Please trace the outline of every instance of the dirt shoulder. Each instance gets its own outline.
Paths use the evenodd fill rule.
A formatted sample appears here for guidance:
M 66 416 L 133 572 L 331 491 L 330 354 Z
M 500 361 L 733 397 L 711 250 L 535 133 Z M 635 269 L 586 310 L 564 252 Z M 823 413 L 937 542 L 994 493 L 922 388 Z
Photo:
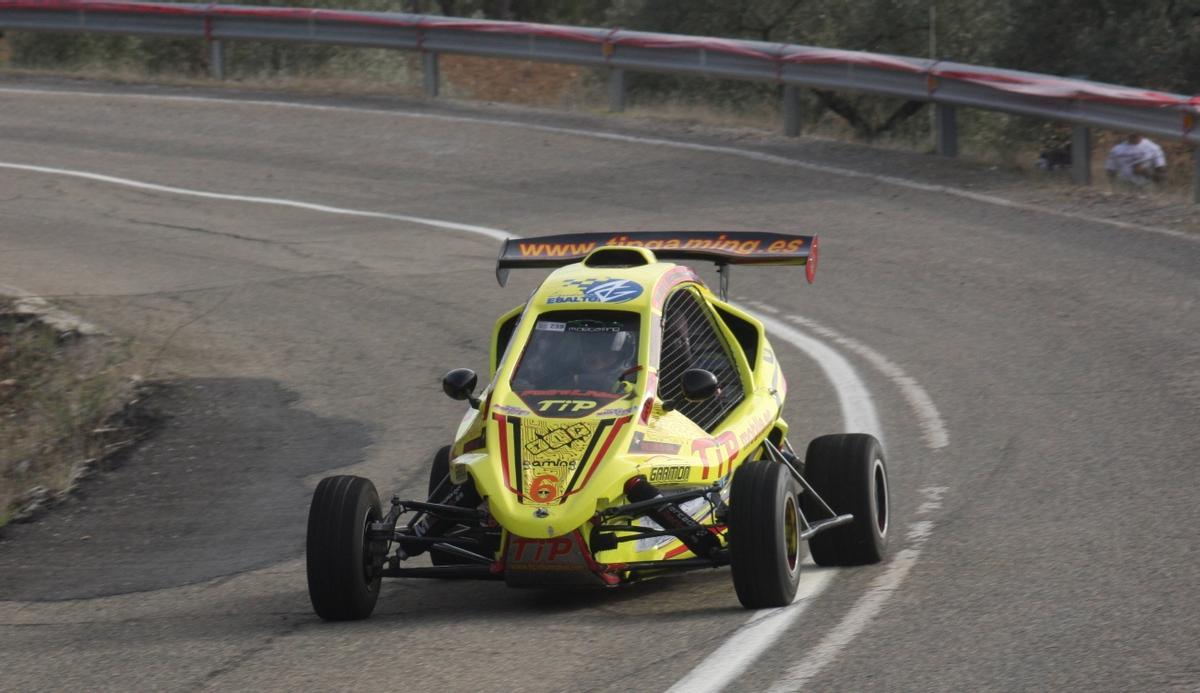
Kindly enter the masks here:
M 0 526 L 34 517 L 40 511 L 65 497 L 96 465 L 138 439 L 147 428 L 145 416 L 138 413 L 138 389 L 125 345 L 119 340 L 41 300 L 0 296 Z

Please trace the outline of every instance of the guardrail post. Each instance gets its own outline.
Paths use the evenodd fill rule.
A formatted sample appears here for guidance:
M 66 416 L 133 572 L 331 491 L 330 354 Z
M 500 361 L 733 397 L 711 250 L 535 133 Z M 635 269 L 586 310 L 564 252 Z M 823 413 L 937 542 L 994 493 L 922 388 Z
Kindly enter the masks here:
M 626 87 L 625 70 L 618 68 L 610 68 L 608 76 L 608 89 L 609 111 L 615 113 L 624 112 L 626 107 Z
M 220 39 L 211 39 L 209 42 L 210 55 L 209 60 L 209 72 L 212 79 L 220 81 L 224 79 L 224 55 L 223 44 Z
M 1193 202 L 1200 205 L 1200 147 L 1195 147 L 1192 149 L 1193 167 Z
M 801 132 L 801 120 L 802 110 L 800 98 L 800 89 L 794 85 L 784 85 L 781 98 L 782 102 L 784 135 L 790 137 L 798 137 Z
M 440 83 L 438 53 L 426 51 L 421 53 L 422 57 L 423 85 L 424 95 L 429 98 L 435 98 L 439 96 Z
M 935 121 L 937 153 L 944 157 L 957 157 L 958 149 L 956 115 L 955 106 L 935 103 Z
M 1071 147 L 1071 169 L 1072 183 L 1084 186 L 1091 184 L 1092 162 L 1092 145 L 1089 128 L 1081 125 L 1075 125 L 1072 132 Z

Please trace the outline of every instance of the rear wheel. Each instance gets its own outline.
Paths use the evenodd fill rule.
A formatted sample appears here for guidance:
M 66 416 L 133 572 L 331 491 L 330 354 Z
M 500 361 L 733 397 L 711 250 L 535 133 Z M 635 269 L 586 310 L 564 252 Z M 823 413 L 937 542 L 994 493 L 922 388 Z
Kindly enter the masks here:
M 732 578 L 739 601 L 747 608 L 762 608 L 783 606 L 792 603 L 800 580 L 800 527 L 798 505 L 799 486 L 785 465 L 767 460 L 745 462 L 737 471 L 732 482 L 728 521 Z
M 450 463 L 451 446 L 447 445 L 439 449 L 435 454 L 430 469 L 428 484 L 428 492 L 427 497 L 430 501 L 434 501 L 434 496 L 443 482 L 448 486 L 449 467 Z
M 374 485 L 368 479 L 352 476 L 336 476 L 323 479 L 314 493 L 308 519 L 306 560 L 309 595 L 314 610 L 322 619 L 335 621 L 363 619 L 371 614 L 378 599 L 381 577 L 375 566 L 367 533 L 370 523 L 381 520 L 380 502 Z
M 428 486 L 428 498 L 430 502 L 441 502 L 435 495 L 444 495 L 450 485 L 449 476 L 449 470 L 451 450 L 451 446 L 447 445 L 437 450 L 431 465 Z M 437 550 L 429 550 L 431 563 L 435 566 L 450 565 L 461 563 L 456 557 L 445 554 Z
M 805 462 L 805 478 L 836 513 L 853 513 L 853 523 L 819 533 L 809 540 L 809 549 L 815 563 L 822 566 L 840 566 L 869 564 L 881 561 L 886 552 L 890 519 L 890 510 L 886 466 L 881 445 L 874 437 L 866 434 L 835 434 L 816 438 L 808 446 Z M 801 506 L 810 522 L 823 519 L 828 515 L 812 498 L 805 498 Z

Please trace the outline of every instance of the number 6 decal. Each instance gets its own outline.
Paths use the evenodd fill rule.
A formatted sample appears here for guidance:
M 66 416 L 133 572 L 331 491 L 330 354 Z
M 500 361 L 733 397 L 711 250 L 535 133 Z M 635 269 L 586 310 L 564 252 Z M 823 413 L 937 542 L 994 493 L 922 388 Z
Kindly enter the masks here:
M 542 474 L 535 477 L 531 480 L 530 491 L 530 496 L 535 502 L 542 503 L 550 503 L 558 497 L 558 477 L 552 474 Z

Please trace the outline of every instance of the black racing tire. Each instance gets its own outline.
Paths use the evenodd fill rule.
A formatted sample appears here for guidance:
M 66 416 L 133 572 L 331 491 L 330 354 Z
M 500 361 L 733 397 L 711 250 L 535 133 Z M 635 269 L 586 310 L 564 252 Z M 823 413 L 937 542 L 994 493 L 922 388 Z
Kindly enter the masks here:
M 447 445 L 442 447 L 436 452 L 431 465 L 428 486 L 428 500 L 434 501 L 434 494 L 443 483 L 449 484 L 448 480 L 451 451 L 451 446 Z M 463 562 L 459 559 L 432 549 L 429 554 L 432 565 L 436 566 L 453 565 Z
M 309 597 L 315 612 L 324 620 L 335 621 L 364 619 L 371 615 L 379 596 L 381 576 L 373 573 L 370 549 L 366 535 L 367 524 L 382 519 L 379 497 L 371 481 L 357 476 L 332 476 L 322 480 L 314 493 L 308 519 L 306 560 Z
M 794 599 L 800 577 L 801 547 L 798 502 L 800 487 L 784 465 L 770 460 L 757 460 L 743 463 L 732 480 L 728 519 L 729 545 L 732 577 L 738 598 L 744 607 L 753 609 L 786 606 Z
M 822 566 L 847 566 L 879 563 L 886 554 L 891 519 L 886 464 L 882 448 L 878 440 L 867 434 L 835 434 L 817 437 L 808 445 L 805 462 L 805 479 L 837 514 L 850 513 L 854 515 L 853 523 L 821 532 L 810 538 L 809 549 L 815 564 Z M 810 523 L 825 519 L 829 516 L 813 498 L 802 498 L 802 509 Z

